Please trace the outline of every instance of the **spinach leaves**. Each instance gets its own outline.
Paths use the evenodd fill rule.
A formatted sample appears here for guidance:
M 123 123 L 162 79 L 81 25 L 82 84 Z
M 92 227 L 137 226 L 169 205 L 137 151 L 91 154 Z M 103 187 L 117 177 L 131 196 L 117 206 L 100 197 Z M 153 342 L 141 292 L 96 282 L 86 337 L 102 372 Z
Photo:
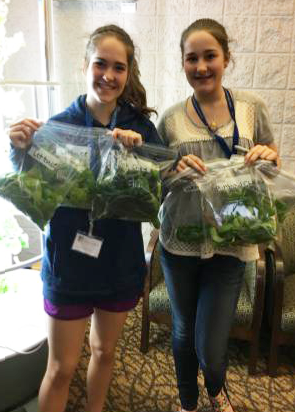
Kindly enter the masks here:
M 97 218 L 119 218 L 138 221 L 151 221 L 155 227 L 159 227 L 158 219 L 157 217 L 160 205 L 161 193 L 160 173 L 159 170 L 148 170 L 132 169 L 128 170 L 118 167 L 115 173 L 109 171 L 104 175 L 102 179 L 98 179 L 96 187 L 96 195 L 94 205 L 94 213 Z

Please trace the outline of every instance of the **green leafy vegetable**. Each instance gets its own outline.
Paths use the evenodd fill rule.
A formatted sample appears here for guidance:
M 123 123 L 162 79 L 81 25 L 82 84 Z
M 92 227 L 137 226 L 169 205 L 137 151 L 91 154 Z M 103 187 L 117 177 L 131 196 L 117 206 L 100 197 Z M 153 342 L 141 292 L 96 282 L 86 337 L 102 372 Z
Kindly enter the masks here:
M 244 244 L 254 244 L 268 242 L 274 239 L 277 230 L 276 217 L 276 208 L 272 197 L 263 184 L 257 186 L 253 185 L 233 189 L 219 193 L 222 209 L 217 212 L 221 218 L 221 225 L 220 223 L 211 227 L 210 232 L 213 243 L 219 246 L 226 246 Z
M 94 195 L 95 181 L 91 171 L 86 171 L 78 172 L 66 164 L 53 171 L 41 165 L 35 164 L 29 171 L 25 171 L 18 173 L 9 173 L 0 180 L 0 195 L 11 202 L 21 211 L 27 215 L 42 229 L 52 217 L 56 208 L 63 203 L 70 204 L 75 207 L 91 208 L 91 200 Z
M 72 207 L 87 209 L 92 209 L 92 202 L 95 197 L 96 193 L 96 185 L 94 176 L 91 170 L 87 169 L 83 171 L 78 173 L 77 172 L 74 178 L 63 202 L 64 204 L 68 204 Z
M 242 245 L 263 243 L 271 241 L 275 238 L 277 231 L 277 222 L 276 215 L 280 220 L 284 218 L 287 208 L 286 204 L 281 201 L 274 201 L 263 185 L 257 186 L 253 185 L 229 190 L 218 193 L 218 199 L 219 209 L 215 211 L 215 219 L 209 218 L 208 210 L 203 216 L 205 222 L 185 226 L 181 226 L 176 229 L 176 235 L 179 240 L 189 242 L 199 243 L 203 242 L 207 239 L 212 241 L 215 246 L 222 247 L 227 247 L 233 245 Z
M 160 204 L 161 190 L 159 172 L 155 170 L 147 171 L 125 171 L 118 169 L 114 176 L 110 173 L 97 183 L 92 172 L 89 168 L 79 172 L 68 165 L 64 165 L 53 171 L 39 164 L 35 164 L 29 171 L 8 174 L 0 180 L 0 195 L 11 202 L 21 211 L 27 215 L 42 229 L 52 217 L 56 208 L 61 204 L 84 209 L 94 209 L 94 218 L 120 218 L 141 221 L 151 221 L 157 228 L 159 225 L 157 217 Z
M 108 171 L 102 179 L 98 180 L 96 189 L 97 193 L 94 206 L 96 218 L 120 218 L 138 221 L 151 221 L 155 227 L 159 227 L 159 223 L 157 217 L 160 205 L 161 193 L 161 188 L 159 171 L 155 170 L 146 171 L 144 170 L 124 170 L 118 166 L 115 174 Z

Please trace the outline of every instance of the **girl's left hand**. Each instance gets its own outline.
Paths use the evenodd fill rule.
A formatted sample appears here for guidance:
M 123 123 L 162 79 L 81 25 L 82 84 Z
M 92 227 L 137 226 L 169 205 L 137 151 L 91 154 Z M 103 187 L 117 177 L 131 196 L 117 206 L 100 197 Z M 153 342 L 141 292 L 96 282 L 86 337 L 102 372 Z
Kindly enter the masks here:
M 279 157 L 277 152 L 268 146 L 266 145 L 255 145 L 255 146 L 251 148 L 247 154 L 245 156 L 245 163 L 249 165 L 249 164 L 253 164 L 257 159 L 261 159 L 265 160 L 274 161 L 279 167 Z
M 135 146 L 141 146 L 142 144 L 142 138 L 141 134 L 138 133 L 131 130 L 127 130 L 116 128 L 112 131 L 113 139 L 118 140 L 125 146 L 129 148 L 131 148 Z

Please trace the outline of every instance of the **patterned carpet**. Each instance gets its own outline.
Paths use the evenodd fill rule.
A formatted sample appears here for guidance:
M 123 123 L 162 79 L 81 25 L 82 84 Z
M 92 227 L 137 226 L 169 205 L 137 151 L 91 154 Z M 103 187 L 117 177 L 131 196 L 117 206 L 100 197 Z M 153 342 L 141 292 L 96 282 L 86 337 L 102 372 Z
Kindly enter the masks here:
M 150 350 L 145 356 L 139 350 L 141 323 L 141 305 L 137 309 L 129 314 L 123 333 L 118 345 L 114 373 L 105 408 L 105 412 L 170 412 L 177 411 L 178 405 L 178 399 L 174 374 L 173 361 L 170 346 L 170 333 L 166 326 L 151 325 Z M 273 379 L 266 375 L 266 362 L 268 335 L 263 338 L 261 353 L 258 365 L 258 373 L 254 376 L 248 376 L 247 368 L 248 344 L 240 341 L 230 341 L 230 364 L 227 376 L 229 391 L 236 412 L 295 412 L 295 347 L 282 348 L 280 359 L 279 376 Z M 70 389 L 70 395 L 67 412 L 84 412 L 85 402 L 85 381 L 86 371 L 89 355 L 89 347 L 85 346 L 81 360 Z M 203 384 L 202 375 L 199 379 L 201 391 L 199 406 L 199 412 L 211 411 Z

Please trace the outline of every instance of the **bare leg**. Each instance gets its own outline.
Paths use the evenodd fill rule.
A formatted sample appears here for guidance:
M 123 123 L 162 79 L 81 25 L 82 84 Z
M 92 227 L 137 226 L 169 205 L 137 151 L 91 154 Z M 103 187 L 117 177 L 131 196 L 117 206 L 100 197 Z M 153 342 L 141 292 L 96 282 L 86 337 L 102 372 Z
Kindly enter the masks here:
M 117 341 L 121 333 L 128 312 L 123 312 L 117 313 L 100 310 L 95 310 L 91 324 L 90 337 L 91 357 L 88 369 L 87 380 L 88 406 L 86 409 L 87 412 L 101 412 L 105 401 L 112 373 L 114 361 L 114 357 Z
M 47 369 L 40 388 L 39 397 L 39 412 L 63 412 L 66 406 L 68 397 L 69 385 L 78 362 L 84 338 L 86 326 L 88 318 L 76 320 L 60 320 L 49 317 L 49 335 L 48 339 L 49 349 L 49 353 Z

